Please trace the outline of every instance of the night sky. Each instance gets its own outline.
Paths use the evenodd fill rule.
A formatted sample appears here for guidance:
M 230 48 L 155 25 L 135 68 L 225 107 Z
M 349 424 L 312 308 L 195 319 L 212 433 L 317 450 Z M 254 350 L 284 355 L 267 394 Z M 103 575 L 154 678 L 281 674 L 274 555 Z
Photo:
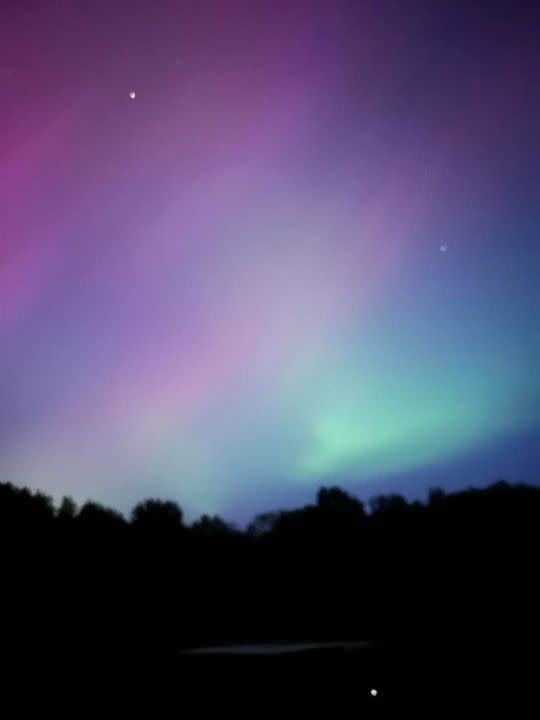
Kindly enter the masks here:
M 310 501 L 320 485 L 338 484 L 364 498 L 390 490 L 421 499 L 433 484 L 450 490 L 497 480 L 540 482 L 540 26 L 531 3 L 279 1 L 151 2 L 14 0 L 2 3 L 0 18 L 0 479 L 80 501 L 91 498 L 125 511 L 149 495 L 179 501 L 189 518 L 206 511 L 241 522 L 260 511 Z

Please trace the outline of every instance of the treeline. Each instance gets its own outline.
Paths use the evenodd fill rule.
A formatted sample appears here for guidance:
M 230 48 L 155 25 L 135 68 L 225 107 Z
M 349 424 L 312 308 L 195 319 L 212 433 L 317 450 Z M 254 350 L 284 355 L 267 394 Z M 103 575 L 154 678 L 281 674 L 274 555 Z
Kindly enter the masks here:
M 241 532 L 221 518 L 204 516 L 192 524 L 186 523 L 177 503 L 150 499 L 135 506 L 128 520 L 113 510 L 89 501 L 80 508 L 68 497 L 56 509 L 48 495 L 0 484 L 0 539 L 2 551 L 2 583 L 3 653 L 27 666 L 29 662 L 65 663 L 67 658 L 99 658 L 100 667 L 114 666 L 116 683 L 124 672 L 162 672 L 164 662 L 184 646 L 245 641 L 384 638 L 422 645 L 429 652 L 455 658 L 464 642 L 468 647 L 461 662 L 473 666 L 475 655 L 492 646 L 506 647 L 516 638 L 530 637 L 540 603 L 537 578 L 540 528 L 540 488 L 499 482 L 483 490 L 473 489 L 450 494 L 434 489 L 424 504 L 393 495 L 374 498 L 368 507 L 339 488 L 321 488 L 313 504 L 302 508 L 259 515 Z

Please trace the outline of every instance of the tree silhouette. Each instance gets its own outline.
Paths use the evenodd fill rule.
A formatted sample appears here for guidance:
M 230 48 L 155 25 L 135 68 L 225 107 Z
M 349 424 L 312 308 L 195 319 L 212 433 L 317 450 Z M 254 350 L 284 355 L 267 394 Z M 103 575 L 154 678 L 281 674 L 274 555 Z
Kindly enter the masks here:
M 445 498 L 445 492 L 440 488 L 431 488 L 428 493 L 428 502 L 430 506 L 442 503 Z
M 11 527 L 18 531 L 36 530 L 48 526 L 54 518 L 53 500 L 48 496 L 40 492 L 33 493 L 25 488 L 18 488 L 9 483 L 6 484 L 0 484 L 0 524 L 5 527 Z
M 169 501 L 163 501 L 155 499 L 148 499 L 138 504 L 133 508 L 131 518 L 132 525 L 139 530 L 148 533 L 174 533 L 183 529 L 183 514 L 181 509 L 175 502 Z
M 370 507 L 373 513 L 393 513 L 406 511 L 408 507 L 408 503 L 401 495 L 395 494 L 388 495 L 382 495 L 374 497 L 370 501 Z
M 346 515 L 353 516 L 358 520 L 362 519 L 365 515 L 363 504 L 358 499 L 353 497 L 338 487 L 324 488 L 319 489 L 317 496 L 317 507 L 323 511 L 340 515 Z
M 275 526 L 279 518 L 280 514 L 279 512 L 266 512 L 258 515 L 250 522 L 247 528 L 247 534 L 252 537 L 258 537 L 271 532 Z
M 70 497 L 64 496 L 59 507 L 57 515 L 60 519 L 69 520 L 73 519 L 77 514 L 77 506 L 74 500 Z
M 94 502 L 86 502 L 79 511 L 71 497 L 63 498 L 56 514 L 48 495 L 0 483 L 0 537 L 3 549 L 2 584 L 3 652 L 28 687 L 38 682 L 27 656 L 55 655 L 50 669 L 45 662 L 45 687 L 61 679 L 77 699 L 82 693 L 78 678 L 100 671 L 98 684 L 107 682 L 108 694 L 125 682 L 161 699 L 166 677 L 175 688 L 182 682 L 175 664 L 179 648 L 193 645 L 268 640 L 310 640 L 377 637 L 403 640 L 440 664 L 451 677 L 459 673 L 463 703 L 468 701 L 468 683 L 483 681 L 484 698 L 516 676 L 520 638 L 532 638 L 540 599 L 535 573 L 540 521 L 540 489 L 501 481 L 483 490 L 473 489 L 451 493 L 431 489 L 426 502 L 408 502 L 399 495 L 377 496 L 370 501 L 368 514 L 360 500 L 337 487 L 321 487 L 311 505 L 258 515 L 242 533 L 220 517 L 205 515 L 186 527 L 181 508 L 172 501 L 149 499 L 134 506 L 129 524 L 118 512 Z M 513 657 L 513 666 L 504 665 L 504 657 Z
M 208 538 L 217 538 L 227 536 L 235 532 L 234 527 L 226 522 L 218 516 L 213 516 L 203 515 L 200 519 L 192 524 L 191 529 L 195 534 Z
M 98 533 L 104 531 L 117 530 L 125 525 L 125 521 L 121 514 L 96 502 L 88 501 L 81 508 L 76 518 L 79 525 Z

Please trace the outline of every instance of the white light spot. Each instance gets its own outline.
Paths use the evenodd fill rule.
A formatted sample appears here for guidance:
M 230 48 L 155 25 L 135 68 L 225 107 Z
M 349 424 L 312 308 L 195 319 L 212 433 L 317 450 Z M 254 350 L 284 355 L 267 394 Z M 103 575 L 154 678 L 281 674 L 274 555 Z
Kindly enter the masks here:
M 440 247 L 441 252 L 446 253 L 448 249 L 448 246 L 446 244 L 442 244 Z
M 133 91 L 132 90 L 129 94 L 129 96 L 133 101 L 136 97 L 136 93 Z
M 374 697 L 376 697 L 378 695 L 378 691 L 374 688 L 373 687 L 370 691 L 370 694 Z

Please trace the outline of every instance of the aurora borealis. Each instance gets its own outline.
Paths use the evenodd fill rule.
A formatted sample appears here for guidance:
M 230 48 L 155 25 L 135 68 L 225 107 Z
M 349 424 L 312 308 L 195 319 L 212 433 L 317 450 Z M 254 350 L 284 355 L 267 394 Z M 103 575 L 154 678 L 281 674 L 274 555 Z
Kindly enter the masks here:
M 146 495 L 176 499 L 189 515 L 212 511 L 240 520 L 269 507 L 310 499 L 321 484 L 339 484 L 362 496 L 391 489 L 418 497 L 432 484 L 453 487 L 496 480 L 539 481 L 540 321 L 540 69 L 535 12 L 524 4 L 421 3 L 375 2 L 117 2 L 10 3 L 0 32 L 0 470 L 3 480 L 82 500 L 90 497 L 125 510 Z

